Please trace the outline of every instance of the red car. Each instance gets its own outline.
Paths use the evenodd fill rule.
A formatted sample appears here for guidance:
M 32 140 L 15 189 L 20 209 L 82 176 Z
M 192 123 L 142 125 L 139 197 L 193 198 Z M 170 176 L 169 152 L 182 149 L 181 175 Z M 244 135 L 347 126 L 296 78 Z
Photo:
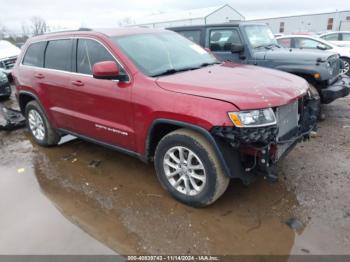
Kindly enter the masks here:
M 26 43 L 13 71 L 19 105 L 27 120 L 28 127 L 35 141 L 42 146 L 52 146 L 57 144 L 62 136 L 68 134 L 124 152 L 147 162 L 153 160 L 160 183 L 179 201 L 196 207 L 210 205 L 223 194 L 231 178 L 239 178 L 248 184 L 258 174 L 263 174 L 271 178 L 275 177 L 274 166 L 296 143 L 308 137 L 315 124 L 317 116 L 317 104 L 311 97 L 307 82 L 296 76 L 278 71 L 252 66 L 218 62 L 214 56 L 192 42 L 173 32 L 140 28 L 97 31 L 88 30 L 54 33 L 32 38 Z

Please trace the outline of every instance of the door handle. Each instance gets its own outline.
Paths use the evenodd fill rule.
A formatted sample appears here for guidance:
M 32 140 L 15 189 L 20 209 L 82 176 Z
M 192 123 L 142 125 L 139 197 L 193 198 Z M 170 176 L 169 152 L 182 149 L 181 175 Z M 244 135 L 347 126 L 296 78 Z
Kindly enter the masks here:
M 84 83 L 81 81 L 79 80 L 75 80 L 77 81 L 72 81 L 72 84 L 76 86 L 84 86 Z
M 34 77 L 38 79 L 42 79 L 46 76 L 42 75 L 44 74 L 38 73 L 33 76 L 36 76 Z

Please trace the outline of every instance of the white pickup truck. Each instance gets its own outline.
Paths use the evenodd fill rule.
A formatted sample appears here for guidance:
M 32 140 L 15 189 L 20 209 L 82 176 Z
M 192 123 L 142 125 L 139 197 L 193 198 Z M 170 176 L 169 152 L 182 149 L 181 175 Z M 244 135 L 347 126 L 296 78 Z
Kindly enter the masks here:
M 13 67 L 20 52 L 20 49 L 14 45 L 9 42 L 4 40 L 0 40 L 0 71 L 2 71 L 8 76 L 10 75 Z

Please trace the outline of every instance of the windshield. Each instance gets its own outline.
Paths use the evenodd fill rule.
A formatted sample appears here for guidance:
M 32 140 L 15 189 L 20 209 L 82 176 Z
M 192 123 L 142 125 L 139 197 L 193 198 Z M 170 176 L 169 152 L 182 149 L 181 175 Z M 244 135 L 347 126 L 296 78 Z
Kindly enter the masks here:
M 162 33 L 144 34 L 114 37 L 112 39 L 143 73 L 149 76 L 157 76 L 175 73 L 180 71 L 191 70 L 217 63 L 218 63 L 217 59 L 200 46 L 173 32 L 166 32 Z
M 268 26 L 262 25 L 249 25 L 244 27 L 244 30 L 249 42 L 253 48 L 263 47 L 267 47 L 275 45 L 278 45 L 276 40 L 272 32 Z

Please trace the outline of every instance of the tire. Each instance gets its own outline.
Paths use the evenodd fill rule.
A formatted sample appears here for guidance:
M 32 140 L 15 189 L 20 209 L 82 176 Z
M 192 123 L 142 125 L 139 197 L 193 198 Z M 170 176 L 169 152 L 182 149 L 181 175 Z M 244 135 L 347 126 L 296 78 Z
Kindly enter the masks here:
M 155 154 L 155 167 L 158 179 L 163 187 L 177 200 L 185 204 L 195 207 L 205 207 L 215 202 L 226 190 L 230 180 L 229 177 L 225 176 L 217 156 L 213 148 L 205 137 L 193 131 L 185 129 L 180 129 L 170 133 L 163 138 L 161 140 L 157 146 Z M 180 150 L 183 150 L 184 159 L 182 168 L 175 169 L 167 164 L 170 160 L 172 167 L 175 163 L 179 163 L 177 167 L 181 166 L 180 156 Z M 176 187 L 176 182 L 179 181 L 181 176 L 183 177 L 181 184 Z M 203 166 L 203 170 L 190 169 L 199 166 Z M 180 169 L 182 171 L 173 177 L 169 174 L 178 172 Z M 190 189 L 186 190 L 185 179 Z M 205 182 L 195 178 L 205 178 Z M 193 181 L 197 186 L 197 190 L 193 185 Z M 175 158 L 169 157 L 172 153 Z M 191 158 L 188 157 L 191 151 Z M 168 179 L 167 173 L 171 178 Z M 173 160 L 177 158 L 178 162 Z
M 48 120 L 43 110 L 37 101 L 31 101 L 26 105 L 25 110 L 25 114 L 27 127 L 33 138 L 39 145 L 46 147 L 57 145 L 60 140 L 60 136 L 51 125 Z M 34 127 L 30 119 L 33 119 L 34 116 L 36 127 Z M 40 123 L 39 119 L 41 121 L 41 125 Z
M 345 63 L 343 64 L 347 67 L 347 71 L 343 73 L 346 74 L 344 75 L 350 76 L 350 59 L 348 58 L 342 57 L 341 60 Z
M 0 97 L 1 102 L 2 101 L 9 100 L 11 95 L 7 95 Z
M 318 121 L 324 121 L 326 118 L 326 116 L 322 109 L 321 102 L 321 100 L 320 95 L 318 91 L 314 85 L 310 84 L 310 86 L 311 96 L 315 99 L 319 101 L 318 104 L 318 109 L 319 107 L 318 114 Z

